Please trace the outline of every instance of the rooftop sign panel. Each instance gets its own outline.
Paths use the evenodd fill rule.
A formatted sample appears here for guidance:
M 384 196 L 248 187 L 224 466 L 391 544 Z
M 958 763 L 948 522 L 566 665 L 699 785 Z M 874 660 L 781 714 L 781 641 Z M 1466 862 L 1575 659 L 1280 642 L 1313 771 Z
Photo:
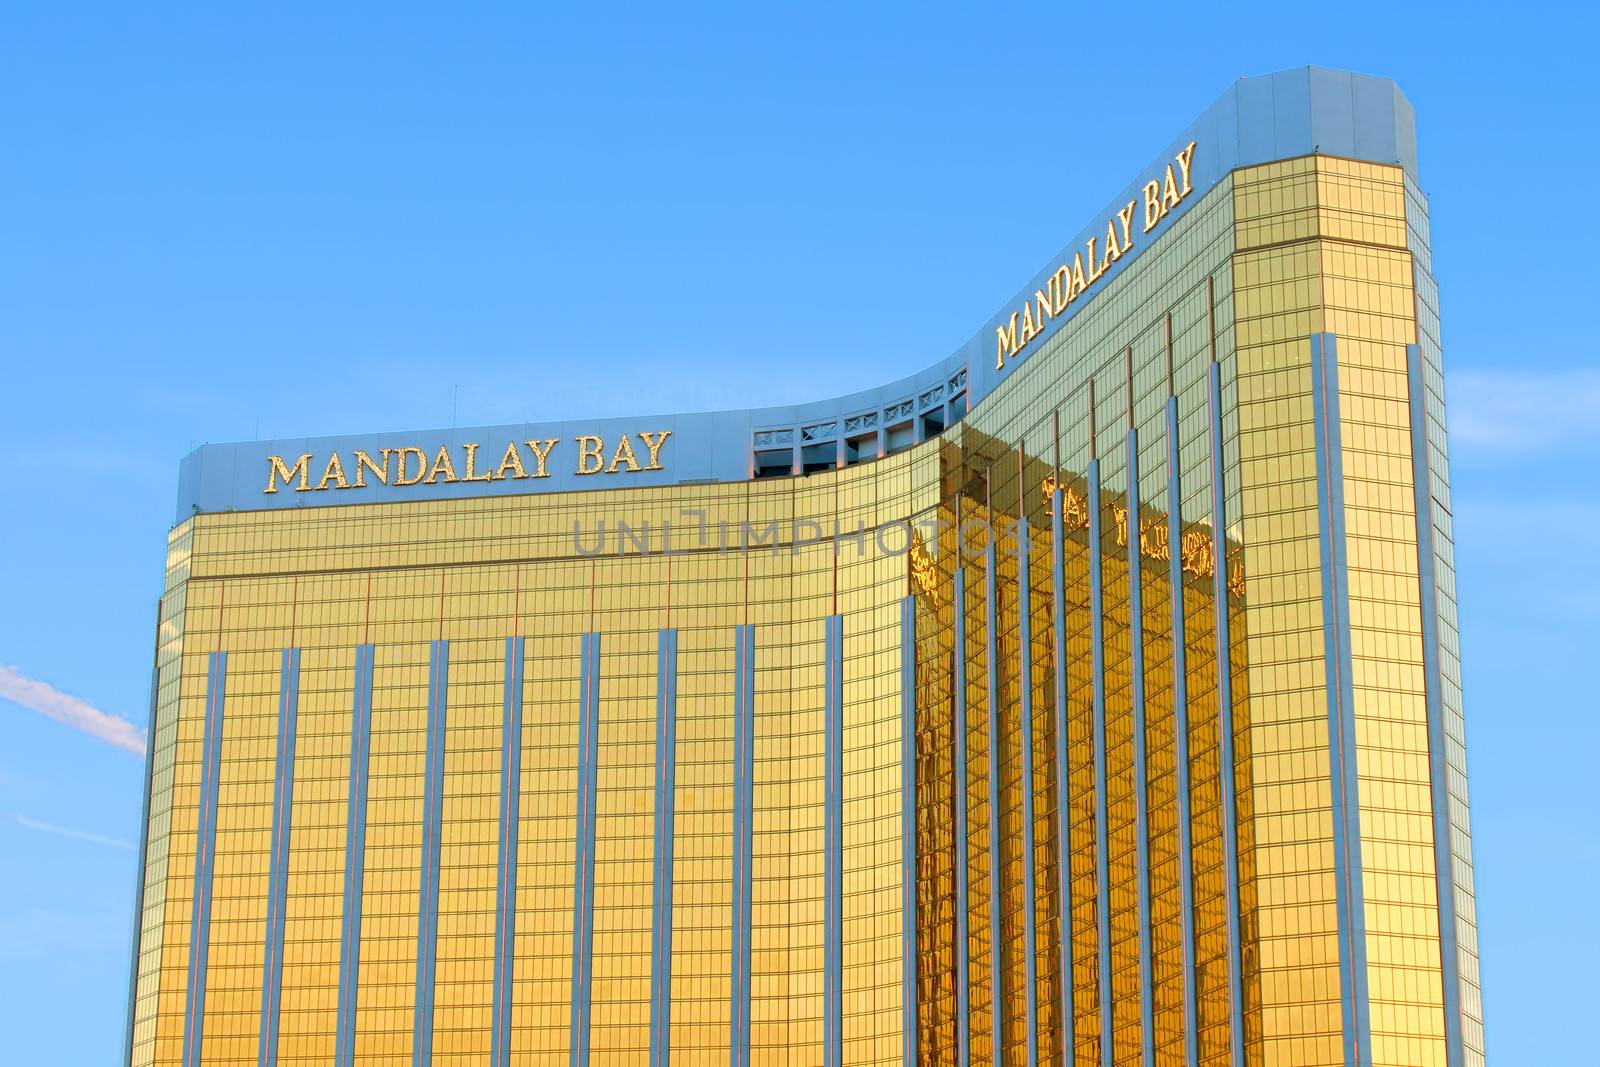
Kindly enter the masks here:
M 916 419 L 918 397 L 943 396 L 952 382 L 963 384 L 967 406 L 976 405 L 1223 178 L 1238 167 L 1318 153 L 1399 165 L 1415 180 L 1414 120 L 1410 104 L 1389 79 L 1318 68 L 1300 68 L 1236 82 L 1154 160 L 959 350 L 924 371 L 877 389 L 796 406 L 707 413 L 204 445 L 185 458 L 180 469 L 177 522 L 196 513 L 744 480 L 755 476 L 751 449 L 758 436 L 804 442 L 816 427 L 866 422 L 870 415 L 907 410 Z

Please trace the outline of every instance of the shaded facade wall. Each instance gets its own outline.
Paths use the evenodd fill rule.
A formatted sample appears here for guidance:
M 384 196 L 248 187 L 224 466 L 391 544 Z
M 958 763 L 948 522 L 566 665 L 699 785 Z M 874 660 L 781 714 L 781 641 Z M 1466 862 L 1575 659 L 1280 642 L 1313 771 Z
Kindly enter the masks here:
M 958 426 L 909 452 L 863 467 L 750 483 L 195 516 L 173 532 L 156 667 L 148 829 L 130 1039 L 132 1063 L 786 1063 L 1373 1064 L 1481 1062 L 1437 348 L 1420 208 L 1397 168 L 1313 156 L 1239 171 L 1209 194 Z

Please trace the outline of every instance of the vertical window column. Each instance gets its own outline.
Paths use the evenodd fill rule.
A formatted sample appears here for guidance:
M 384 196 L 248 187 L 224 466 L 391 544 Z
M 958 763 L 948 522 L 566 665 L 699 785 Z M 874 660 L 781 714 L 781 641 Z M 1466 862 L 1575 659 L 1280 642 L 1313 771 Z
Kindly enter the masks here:
M 1065 530 L 1063 520 L 1063 492 L 1058 483 L 1052 490 L 1050 507 L 1051 525 L 1054 660 L 1053 667 L 1056 743 L 1058 873 L 1059 879 L 1058 921 L 1060 948 L 1060 1016 L 1062 1024 L 1062 1063 L 1071 1064 L 1075 1058 L 1074 963 L 1072 930 L 1071 823 L 1068 731 L 1067 727 L 1068 707 L 1065 554 Z
M 363 897 L 368 771 L 370 753 L 373 677 L 375 646 L 362 643 L 356 650 L 349 781 L 343 913 L 336 1034 L 336 1067 L 349 1067 L 353 1063 L 361 934 L 361 905 Z
M 1221 801 L 1226 895 L 1229 989 L 1229 1033 L 1233 1063 L 1244 1063 L 1242 971 L 1242 953 L 1240 939 L 1238 865 L 1238 829 L 1235 782 L 1231 643 L 1227 570 L 1227 528 L 1225 510 L 1225 468 L 1223 451 L 1221 367 L 1213 362 L 1209 370 L 1210 443 L 1212 460 L 1213 590 L 1216 618 L 1219 779 Z
M 993 1067 L 1002 1067 L 1004 1060 L 1004 947 L 1002 914 L 1003 900 L 1002 884 L 1001 767 L 1000 739 L 999 661 L 997 655 L 997 631 L 999 626 L 996 547 L 992 529 L 985 552 L 985 632 L 987 712 L 987 762 L 989 834 L 989 913 L 991 996 L 991 1046 Z
M 1442 998 L 1448 1063 L 1461 1064 L 1463 1055 L 1460 971 L 1449 804 L 1449 774 L 1442 702 L 1437 587 L 1427 436 L 1426 393 L 1420 345 L 1407 345 L 1407 367 L 1419 582 L 1419 594 L 1435 864 L 1440 935 Z
M 1022 832 L 1022 886 L 1024 901 L 1024 947 L 1026 1067 L 1036 1067 L 1038 1059 L 1037 1012 L 1036 902 L 1033 707 L 1033 652 L 1031 634 L 1031 606 L 1030 531 L 1025 517 L 1019 517 L 1016 539 L 1018 556 L 1017 573 L 1020 662 L 1020 721 Z
M 678 630 L 664 627 L 658 634 L 656 764 L 651 999 L 651 1019 L 649 1067 L 667 1067 L 670 1061 L 670 1030 L 673 892 L 676 773 Z
M 293 789 L 299 691 L 300 649 L 290 648 L 283 651 L 280 672 L 280 691 L 270 853 L 270 866 L 258 1059 L 260 1067 L 270 1067 L 278 1062 L 278 1029 L 281 989 Z
M 730 1067 L 748 1067 L 750 1055 L 751 981 L 751 896 L 753 832 L 752 825 L 755 625 L 742 623 L 735 631 L 734 740 L 734 798 L 733 827 L 730 1050 Z
M 1167 501 L 1170 604 L 1172 619 L 1172 663 L 1177 823 L 1179 850 L 1179 875 L 1185 1063 L 1198 1064 L 1193 873 L 1187 667 L 1182 540 L 1180 437 L 1176 397 L 1169 397 L 1166 408 L 1168 487 Z
M 1318 485 L 1318 524 L 1321 564 L 1325 669 L 1329 733 L 1330 781 L 1332 803 L 1340 953 L 1341 996 L 1347 1061 L 1358 1063 L 1371 1062 L 1366 987 L 1366 944 L 1357 782 L 1354 698 L 1349 632 L 1344 493 L 1336 341 L 1333 335 L 1324 333 L 1310 337 L 1314 431 Z M 1226 593 L 1219 489 L 1217 493 L 1218 556 L 1217 595 L 1220 606 Z M 1225 655 L 1226 611 L 1219 609 L 1219 653 Z M 1212 403 L 1214 413 L 1219 410 L 1218 368 L 1212 367 Z M 1214 414 L 1214 449 L 1220 450 L 1220 430 Z M 1235 902 L 1230 903 L 1230 922 L 1234 917 Z M 1220 480 L 1220 454 L 1215 466 Z
M 208 956 L 212 883 L 215 855 L 215 837 L 225 694 L 227 653 L 219 651 L 209 654 L 203 730 L 203 747 L 196 836 L 196 855 L 182 1055 L 184 1067 L 200 1067 Z
M 413 1037 L 413 1062 L 416 1067 L 424 1067 L 431 1062 L 438 916 L 438 890 L 446 737 L 449 642 L 435 639 L 430 648 L 422 843 Z
M 1155 1058 L 1149 840 L 1149 808 L 1146 725 L 1141 530 L 1137 429 L 1129 428 L 1126 440 L 1127 515 L 1126 524 L 1128 580 L 1134 788 L 1141 1053 L 1143 1064 L 1154 1064 Z
M 516 636 L 506 638 L 504 672 L 501 771 L 501 793 L 495 927 L 491 1051 L 491 1067 L 509 1067 L 511 1009 L 515 966 L 516 906 L 520 812 L 523 697 L 524 637 Z
M 834 613 L 825 619 L 824 713 L 824 990 L 823 1067 L 840 1067 L 842 1058 L 843 793 L 842 624 L 842 616 Z
M 918 1062 L 917 934 L 916 911 L 917 900 L 916 815 L 916 597 L 908 595 L 901 601 L 901 706 L 902 936 L 903 1063 L 915 1066 Z
M 958 1067 L 970 1067 L 970 995 L 969 936 L 968 813 L 966 624 L 965 615 L 966 584 L 964 567 L 957 567 L 954 573 L 954 638 L 952 701 L 954 752 L 953 762 L 954 852 L 955 889 L 957 1034 Z
M 1105 664 L 1103 613 L 1102 530 L 1099 460 L 1091 459 L 1087 475 L 1088 557 L 1090 588 L 1092 698 L 1094 715 L 1093 746 L 1095 792 L 1096 904 L 1098 935 L 1098 977 L 1101 1023 L 1100 1053 L 1103 1067 L 1112 1067 L 1114 1060 L 1114 1026 L 1110 921 L 1106 725 Z
M 579 751 L 578 755 L 571 1003 L 571 1022 L 570 1063 L 575 1067 L 586 1067 L 589 1059 L 590 1031 L 590 993 L 592 986 L 593 915 L 597 777 L 600 634 L 591 632 L 582 635 L 580 658 Z

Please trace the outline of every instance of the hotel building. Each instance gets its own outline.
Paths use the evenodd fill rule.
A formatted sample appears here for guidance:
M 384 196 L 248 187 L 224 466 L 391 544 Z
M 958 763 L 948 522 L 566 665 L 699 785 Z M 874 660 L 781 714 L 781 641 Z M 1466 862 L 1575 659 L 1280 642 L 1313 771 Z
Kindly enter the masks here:
M 184 459 L 158 624 L 127 1042 L 135 1067 L 250 1065 L 821 1065 L 1482 1065 L 1483 1059 L 1438 310 L 1409 104 L 1391 81 L 1317 68 L 1237 81 L 952 356 L 879 389 L 787 408 L 208 445 Z

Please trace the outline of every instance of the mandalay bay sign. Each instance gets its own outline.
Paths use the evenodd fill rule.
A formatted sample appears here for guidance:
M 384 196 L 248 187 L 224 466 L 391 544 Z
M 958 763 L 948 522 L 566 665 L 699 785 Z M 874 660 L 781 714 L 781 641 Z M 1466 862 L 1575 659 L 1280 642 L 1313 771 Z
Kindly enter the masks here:
M 1136 239 L 1136 221 L 1143 221 L 1138 233 L 1149 233 L 1193 191 L 1191 171 L 1197 142 L 1192 141 L 1165 166 L 1165 173 L 1145 183 L 1140 196 L 1131 199 L 1106 222 L 1103 243 L 1098 233 L 1087 240 L 1083 249 L 1075 252 L 1070 262 L 1063 262 L 1040 289 L 996 329 L 996 370 L 1003 370 L 1008 359 L 1014 357 L 1044 332 L 1048 322 L 1067 312 L 1074 302 L 1097 283 L 1115 263 L 1131 251 Z
M 600 434 L 576 435 L 568 446 L 561 437 L 509 441 L 486 452 L 481 443 L 465 443 L 457 450 L 442 444 L 435 452 L 414 446 L 366 450 L 353 448 L 345 455 L 335 449 L 324 458 L 308 451 L 291 460 L 279 454 L 266 457 L 265 495 L 285 489 L 301 492 L 359 489 L 374 485 L 396 487 L 548 478 L 554 463 L 570 464 L 575 475 L 612 475 L 664 470 L 663 452 L 672 430 L 622 433 L 609 440 Z

